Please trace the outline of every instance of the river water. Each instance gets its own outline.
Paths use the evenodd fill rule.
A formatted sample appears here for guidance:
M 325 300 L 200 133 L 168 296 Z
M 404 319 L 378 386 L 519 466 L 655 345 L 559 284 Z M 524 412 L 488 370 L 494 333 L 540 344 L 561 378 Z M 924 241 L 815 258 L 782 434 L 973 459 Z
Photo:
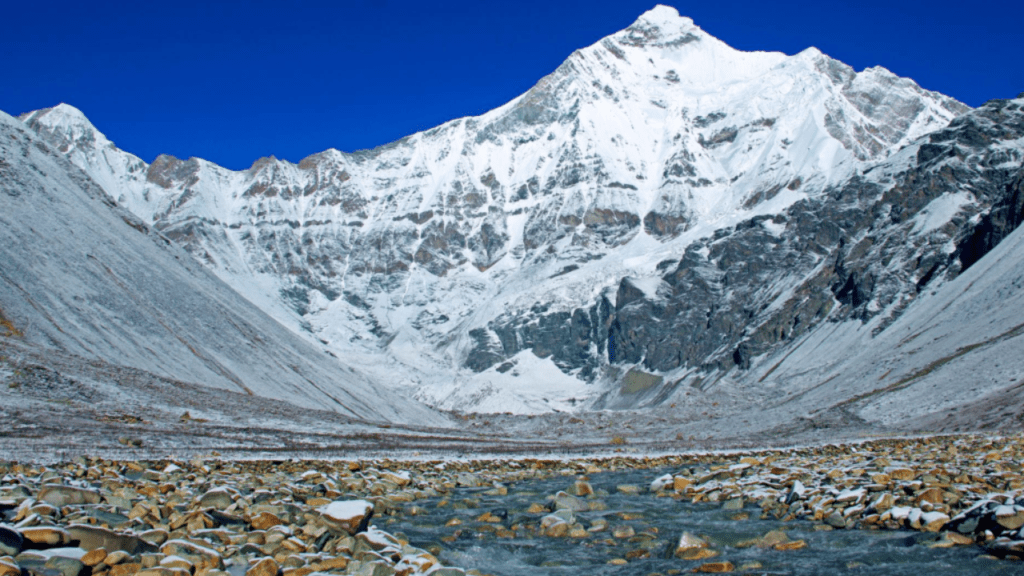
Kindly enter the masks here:
M 489 510 L 500 516 L 507 513 L 504 523 L 489 526 L 537 525 L 545 513 L 527 514 L 530 504 L 547 504 L 547 497 L 572 485 L 574 477 L 560 477 L 509 484 L 507 496 L 486 495 L 483 488 L 458 488 L 444 498 L 419 501 L 405 513 L 386 520 L 381 529 L 404 535 L 414 547 L 441 549 L 440 558 L 444 564 L 501 576 L 538 575 L 642 575 L 687 573 L 707 562 L 732 562 L 737 573 L 802 575 L 841 574 L 903 575 L 1024 574 L 1023 563 L 987 558 L 980 547 L 929 548 L 927 544 L 938 536 L 914 531 L 816 530 L 813 522 L 798 520 L 787 522 L 760 518 L 761 508 L 749 504 L 741 511 L 724 509 L 720 503 L 694 503 L 656 496 L 645 491 L 650 481 L 670 470 L 592 473 L 588 479 L 599 495 L 586 498 L 601 500 L 607 509 L 575 513 L 576 521 L 588 528 L 602 519 L 608 522 L 608 529 L 580 539 L 546 537 L 520 528 L 515 538 L 499 537 L 475 519 Z M 719 556 L 699 561 L 680 560 L 671 556 L 683 531 L 706 538 Z M 791 540 L 804 539 L 808 547 L 799 550 L 783 551 L 736 545 L 778 529 L 783 529 Z M 609 561 L 642 549 L 649 550 L 648 558 L 631 558 L 626 565 L 611 565 Z M 617 492 L 617 485 L 639 485 L 643 492 L 629 495 Z M 627 538 L 613 538 L 613 529 L 631 527 L 635 535 Z M 444 526 L 453 517 L 463 522 L 457 526 Z M 749 520 L 733 519 L 739 513 L 749 513 Z M 760 567 L 740 568 L 758 562 Z

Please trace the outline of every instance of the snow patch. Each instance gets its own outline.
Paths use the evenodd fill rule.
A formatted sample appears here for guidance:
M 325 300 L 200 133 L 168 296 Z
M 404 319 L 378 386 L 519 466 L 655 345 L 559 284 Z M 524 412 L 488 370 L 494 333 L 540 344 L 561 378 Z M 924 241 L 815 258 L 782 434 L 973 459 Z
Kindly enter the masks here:
M 912 219 L 914 234 L 926 234 L 938 229 L 950 221 L 964 207 L 972 204 L 974 200 L 973 195 L 968 192 L 962 192 L 955 194 L 945 193 L 933 200 Z

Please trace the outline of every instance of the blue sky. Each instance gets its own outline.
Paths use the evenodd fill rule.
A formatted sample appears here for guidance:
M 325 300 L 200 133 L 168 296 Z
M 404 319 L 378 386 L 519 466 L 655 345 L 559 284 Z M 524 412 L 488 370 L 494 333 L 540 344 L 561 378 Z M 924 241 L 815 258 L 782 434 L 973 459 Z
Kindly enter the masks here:
M 5 5 L 0 47 L 5 66 L 0 86 L 0 109 L 13 115 L 65 102 L 81 108 L 96 126 L 120 147 L 150 161 L 159 153 L 204 158 L 234 169 L 248 168 L 256 158 L 272 155 L 294 161 L 331 147 L 347 151 L 377 146 L 457 117 L 484 113 L 527 90 L 575 50 L 629 25 L 656 2 L 628 0 L 525 0 L 517 2 L 414 2 L 387 0 L 201 2 L 180 0 L 173 2 L 18 2 Z M 1024 2 L 963 3 L 878 1 L 704 2 L 667 2 L 711 34 L 742 50 L 777 50 L 792 54 L 812 45 L 858 69 L 877 64 L 975 107 L 990 98 L 1008 98 L 1024 91 L 1023 39 Z

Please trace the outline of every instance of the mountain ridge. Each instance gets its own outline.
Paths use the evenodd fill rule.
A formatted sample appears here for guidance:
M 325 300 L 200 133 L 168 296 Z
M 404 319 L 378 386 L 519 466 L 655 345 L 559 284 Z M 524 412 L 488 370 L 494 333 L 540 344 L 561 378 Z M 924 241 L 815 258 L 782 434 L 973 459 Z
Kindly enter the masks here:
M 22 117 L 27 124 L 67 149 L 75 162 L 118 190 L 117 199 L 189 251 L 257 305 L 305 337 L 371 371 L 385 359 L 387 377 L 434 405 L 463 410 L 541 412 L 591 406 L 629 407 L 671 398 L 680 382 L 749 370 L 785 343 L 794 331 L 759 320 L 763 335 L 746 333 L 756 309 L 716 315 L 707 310 L 731 310 L 721 280 L 731 274 L 702 264 L 739 227 L 764 233 L 730 258 L 746 267 L 773 237 L 782 240 L 791 221 L 805 221 L 803 231 L 829 240 L 799 244 L 806 251 L 765 268 L 794 276 L 750 300 L 767 309 L 787 307 L 786 293 L 805 291 L 829 310 L 788 311 L 772 320 L 812 330 L 826 319 L 866 321 L 880 315 L 896 320 L 899 305 L 910 306 L 910 285 L 947 270 L 941 246 L 958 239 L 966 211 L 978 215 L 988 208 L 963 194 L 951 193 L 942 209 L 918 202 L 897 207 L 915 215 L 928 208 L 934 220 L 888 240 L 926 237 L 960 215 L 956 225 L 912 255 L 924 262 L 894 274 L 878 274 L 844 248 L 833 255 L 833 240 L 859 245 L 865 222 L 858 203 L 842 203 L 844 193 L 867 201 L 891 187 L 900 169 L 919 160 L 905 150 L 928 149 L 920 142 L 969 108 L 877 67 L 857 72 L 811 48 L 792 56 L 734 51 L 667 7 L 658 7 L 622 31 L 574 53 L 559 68 L 521 96 L 482 116 L 457 119 L 373 150 L 350 153 L 328 150 L 294 163 L 262 158 L 246 171 L 232 172 L 200 160 L 162 157 L 140 169 L 130 157 L 110 160 L 86 139 L 76 140 L 48 128 L 44 111 Z M 692 311 L 691 323 L 706 313 L 715 333 L 693 348 L 655 327 L 684 282 L 706 282 L 706 310 Z M 634 369 L 675 384 L 644 400 L 620 394 L 619 387 Z M 831 215 L 856 224 L 835 226 L 814 212 L 823 206 L 842 209 Z M 825 271 L 825 262 L 843 262 L 846 268 Z M 871 172 L 888 174 L 889 182 L 872 181 Z M 875 292 L 878 277 L 890 283 Z M 669 318 L 684 317 L 676 307 Z
M 1 283 L 0 308 L 6 323 L 15 328 L 4 333 L 45 356 L 47 350 L 58 350 L 81 358 L 144 370 L 156 375 L 289 403 L 297 407 L 328 409 L 356 421 L 446 424 L 444 417 L 372 384 L 366 377 L 313 347 L 241 297 L 172 242 L 125 209 L 119 207 L 100 186 L 20 122 L 0 112 L 0 188 Z

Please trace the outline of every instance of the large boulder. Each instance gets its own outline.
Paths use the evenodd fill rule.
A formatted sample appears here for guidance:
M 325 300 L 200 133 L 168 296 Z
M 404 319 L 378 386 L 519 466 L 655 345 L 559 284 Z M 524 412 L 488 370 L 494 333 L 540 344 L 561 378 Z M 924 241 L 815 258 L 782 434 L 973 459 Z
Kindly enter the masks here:
M 71 538 L 68 532 L 62 528 L 57 526 L 34 526 L 32 527 L 25 527 L 20 530 L 24 540 L 23 547 L 28 548 L 51 548 L 65 546 L 70 543 Z
M 569 494 L 561 490 L 560 492 L 556 493 L 553 499 L 553 505 L 555 510 L 570 510 L 576 512 L 589 510 L 590 508 L 589 504 L 584 500 L 578 497 Z
M 345 501 L 335 501 L 319 509 L 323 521 L 332 531 L 338 534 L 345 533 L 351 535 L 367 530 L 368 522 L 373 517 L 374 507 L 370 502 L 363 500 L 349 500 Z
M 136 536 L 120 534 L 108 529 L 90 525 L 72 524 L 67 529 L 72 541 L 77 542 L 78 546 L 88 551 L 102 548 L 108 551 L 122 550 L 130 554 L 149 553 L 158 551 L 157 546 Z
M 200 496 L 198 500 L 199 507 L 208 508 L 213 508 L 219 510 L 223 510 L 231 506 L 234 501 L 230 493 L 225 488 L 216 488 L 208 491 Z
M 70 505 L 98 504 L 103 500 L 99 492 L 75 487 L 60 485 L 44 485 L 40 490 L 37 496 L 37 500 L 51 504 L 58 507 Z

